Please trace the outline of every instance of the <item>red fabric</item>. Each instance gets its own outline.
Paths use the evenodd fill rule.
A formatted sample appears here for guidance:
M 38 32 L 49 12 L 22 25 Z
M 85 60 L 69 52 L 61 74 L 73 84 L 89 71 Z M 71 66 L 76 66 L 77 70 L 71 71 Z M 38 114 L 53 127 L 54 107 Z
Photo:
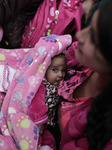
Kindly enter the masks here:
M 29 107 L 28 112 L 27 112 L 31 119 L 36 125 L 40 125 L 45 123 L 46 121 L 47 123 L 48 118 L 46 113 L 48 110 L 48 108 L 46 104 L 45 103 L 45 95 L 46 89 L 43 83 L 43 81 L 39 89 L 31 103 Z

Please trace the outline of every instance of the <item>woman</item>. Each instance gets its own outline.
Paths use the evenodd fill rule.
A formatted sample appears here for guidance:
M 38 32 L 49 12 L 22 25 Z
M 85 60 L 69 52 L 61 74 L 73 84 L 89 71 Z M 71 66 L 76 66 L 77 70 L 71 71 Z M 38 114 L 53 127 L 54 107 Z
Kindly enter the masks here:
M 79 85 L 73 87 L 71 86 L 73 92 L 68 97 L 72 96 L 72 102 L 75 101 L 75 105 L 72 109 L 69 114 L 71 114 L 69 121 L 63 131 L 62 136 L 60 150 L 99 150 L 111 150 L 112 148 L 111 138 L 112 138 L 112 110 L 112 82 L 112 58 L 111 54 L 112 46 L 112 16 L 110 15 L 112 10 L 112 0 L 107 0 L 101 7 L 99 10 L 94 13 L 90 26 L 79 32 L 76 36 L 79 42 L 78 48 L 75 52 L 75 55 L 78 61 L 84 66 L 91 69 L 93 71 L 87 75 L 83 74 L 82 80 L 75 82 Z M 68 95 L 66 93 L 71 90 L 66 88 L 67 91 L 62 90 L 60 95 Z M 61 120 L 63 116 L 63 109 L 66 102 L 63 103 L 61 110 L 61 114 Z M 80 68 L 80 71 L 83 71 L 84 68 L 82 68 L 78 65 L 75 69 Z M 80 99 L 77 104 L 76 99 Z M 73 73 L 78 76 L 77 72 Z M 85 100 L 80 101 L 83 97 Z M 90 107 L 92 103 L 92 108 Z M 64 119 L 60 122 L 62 123 Z M 66 98 L 67 96 L 63 97 Z M 85 72 L 88 73 L 84 70 Z M 88 114 L 89 111 L 89 116 Z

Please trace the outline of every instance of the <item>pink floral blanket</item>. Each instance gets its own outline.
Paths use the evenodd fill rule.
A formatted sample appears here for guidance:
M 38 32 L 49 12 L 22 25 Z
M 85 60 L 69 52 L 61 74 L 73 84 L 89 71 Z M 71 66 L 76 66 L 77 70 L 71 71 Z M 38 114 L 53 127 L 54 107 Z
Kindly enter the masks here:
M 70 35 L 66 35 L 62 36 L 51 35 L 51 36 L 44 37 L 40 38 L 40 39 L 34 48 L 28 49 L 18 49 L 10 50 L 0 49 L 0 67 L 2 68 L 3 72 L 2 74 L 0 70 L 0 72 L 2 75 L 0 83 L 1 85 L 1 92 L 6 92 L 6 95 L 1 108 L 0 117 L 0 128 L 1 132 L 0 137 L 0 150 L 18 150 L 16 149 L 25 150 L 37 150 L 37 148 L 39 132 L 38 128 L 29 117 L 26 112 L 32 100 L 40 85 L 45 74 L 46 70 L 50 64 L 51 60 L 52 57 L 60 53 L 65 49 L 71 44 L 71 37 Z

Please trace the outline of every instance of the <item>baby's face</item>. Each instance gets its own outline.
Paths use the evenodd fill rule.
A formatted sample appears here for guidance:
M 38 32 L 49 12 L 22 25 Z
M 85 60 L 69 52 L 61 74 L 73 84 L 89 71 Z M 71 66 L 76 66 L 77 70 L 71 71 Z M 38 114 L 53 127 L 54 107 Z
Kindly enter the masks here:
M 48 82 L 49 82 L 53 85 L 58 86 L 61 80 L 63 80 L 64 77 L 66 72 L 66 61 L 64 56 L 59 57 L 61 56 L 53 58 L 51 65 L 49 66 L 46 72 L 46 78 Z

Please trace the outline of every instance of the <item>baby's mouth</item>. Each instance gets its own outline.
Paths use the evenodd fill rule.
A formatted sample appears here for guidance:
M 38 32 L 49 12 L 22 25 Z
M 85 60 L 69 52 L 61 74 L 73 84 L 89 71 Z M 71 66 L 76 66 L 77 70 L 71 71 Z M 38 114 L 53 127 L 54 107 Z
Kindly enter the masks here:
M 55 84 L 57 87 L 59 85 L 60 81 L 56 81 Z

